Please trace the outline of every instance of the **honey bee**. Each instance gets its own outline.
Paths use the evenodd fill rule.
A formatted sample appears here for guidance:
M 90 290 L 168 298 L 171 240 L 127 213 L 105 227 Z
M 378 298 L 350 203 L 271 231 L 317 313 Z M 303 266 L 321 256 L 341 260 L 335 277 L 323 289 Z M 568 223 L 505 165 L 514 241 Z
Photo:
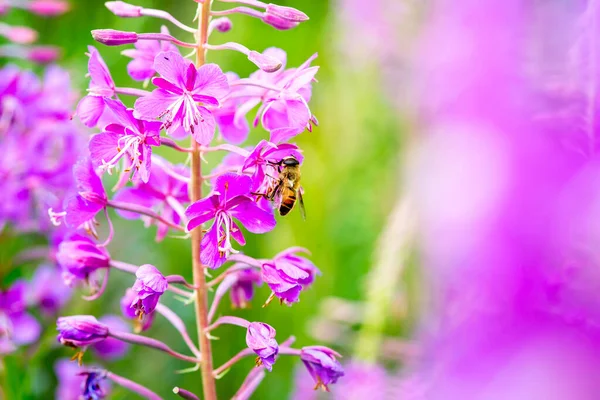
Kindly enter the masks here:
M 281 216 L 287 215 L 294 207 L 298 200 L 301 214 L 303 219 L 306 219 L 306 215 L 302 195 L 303 189 L 300 185 L 301 174 L 298 160 L 293 156 L 289 156 L 284 158 L 277 164 L 279 172 L 279 176 L 277 179 L 277 184 L 264 195 L 269 200 L 274 201 L 279 208 L 279 212 Z

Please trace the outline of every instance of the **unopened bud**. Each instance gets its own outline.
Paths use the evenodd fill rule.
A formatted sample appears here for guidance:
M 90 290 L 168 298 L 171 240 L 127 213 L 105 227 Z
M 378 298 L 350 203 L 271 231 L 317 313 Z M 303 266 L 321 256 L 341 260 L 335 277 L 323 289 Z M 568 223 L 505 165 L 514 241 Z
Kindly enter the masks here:
M 270 25 L 279 30 L 288 30 L 294 28 L 299 25 L 299 22 L 292 21 L 285 19 L 281 18 L 281 17 L 269 14 L 266 14 L 262 17 L 262 21 L 267 24 Z
M 222 18 L 218 18 L 211 21 L 212 28 L 222 33 L 226 33 L 232 29 L 232 23 L 230 19 L 226 17 L 220 17 Z
M 274 72 L 278 70 L 282 67 L 282 62 L 276 58 L 264 55 L 256 51 L 250 51 L 248 55 L 248 59 L 256 65 L 262 70 L 266 72 L 270 73 Z
M 38 15 L 47 16 L 55 16 L 63 14 L 69 10 L 69 5 L 66 1 L 58 0 L 34 0 L 27 3 L 27 9 L 31 12 Z
M 108 46 L 116 46 L 120 45 L 136 43 L 138 39 L 138 35 L 134 32 L 128 32 L 109 29 L 100 29 L 91 31 L 92 36 L 96 41 Z
M 122 1 L 109 1 L 104 4 L 111 12 L 117 16 L 125 18 L 134 18 L 142 16 L 142 12 L 143 8 L 142 7 L 129 4 Z
M 28 48 L 27 59 L 36 63 L 42 64 L 46 64 L 51 63 L 55 61 L 59 58 L 60 54 L 60 50 L 56 47 L 50 46 L 36 46 L 29 49 Z
M 8 39 L 13 43 L 22 44 L 30 44 L 36 41 L 38 37 L 38 33 L 34 30 L 28 27 L 22 26 L 18 26 L 8 27 L 7 25 L 6 29 L 2 29 L 0 34 L 4 35 Z
M 303 22 L 309 20 L 309 17 L 304 13 L 296 9 L 289 7 L 281 6 L 273 4 L 268 4 L 266 7 L 265 14 L 273 16 L 278 17 L 285 20 L 293 22 Z

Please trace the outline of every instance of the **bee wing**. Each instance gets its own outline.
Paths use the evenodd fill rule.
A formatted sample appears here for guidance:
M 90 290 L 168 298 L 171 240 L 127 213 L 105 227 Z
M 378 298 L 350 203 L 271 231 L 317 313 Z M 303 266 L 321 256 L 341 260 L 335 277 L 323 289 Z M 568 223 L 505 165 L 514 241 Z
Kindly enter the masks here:
M 301 186 L 298 191 L 298 195 L 299 207 L 301 215 L 304 221 L 305 219 L 306 221 L 306 213 L 304 204 L 303 199 L 302 192 L 303 194 L 303 189 Z

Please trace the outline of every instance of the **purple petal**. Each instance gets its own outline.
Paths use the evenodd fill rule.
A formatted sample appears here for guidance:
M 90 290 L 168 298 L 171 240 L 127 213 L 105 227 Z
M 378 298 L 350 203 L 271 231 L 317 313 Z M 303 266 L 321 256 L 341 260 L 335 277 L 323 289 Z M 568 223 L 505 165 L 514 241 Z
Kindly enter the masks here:
M 65 201 L 65 207 L 66 215 L 65 220 L 68 227 L 77 228 L 86 222 L 92 220 L 99 211 L 103 209 L 103 205 L 86 201 L 79 196 L 75 195 L 68 197 Z
M 97 134 L 92 137 L 89 143 L 89 149 L 92 162 L 95 167 L 102 166 L 106 162 L 111 161 L 118 153 L 118 142 L 120 135 L 108 132 Z
M 180 96 L 174 95 L 163 89 L 155 89 L 150 95 L 142 97 L 137 100 L 136 101 L 134 106 L 137 117 L 156 118 L 160 116 L 175 102 L 180 99 Z
M 230 214 L 241 222 L 244 227 L 249 231 L 256 234 L 265 233 L 275 228 L 276 222 L 273 212 L 269 212 L 259 207 L 255 202 L 249 199 L 241 203 L 234 208 L 230 210 Z
M 215 64 L 206 64 L 198 68 L 193 91 L 194 94 L 200 94 L 218 99 L 220 99 L 227 95 L 229 91 L 229 86 L 226 75 L 224 74 L 219 66 Z
M 246 175 L 241 175 L 233 173 L 225 173 L 217 178 L 214 189 L 217 192 L 221 194 L 221 203 L 223 204 L 236 197 L 239 196 L 249 195 L 252 183 L 252 179 Z
M 128 73 L 133 80 L 140 81 L 144 81 L 151 78 L 155 75 L 154 62 L 140 57 L 137 57 L 128 63 L 127 68 Z M 123 52 L 124 56 L 126 54 Z
M 73 168 L 73 175 L 79 192 L 90 192 L 96 194 L 101 197 L 106 198 L 106 195 L 101 180 L 95 172 L 92 164 L 90 158 L 85 158 L 76 163 Z
M 104 111 L 105 104 L 104 103 L 104 98 L 99 96 L 89 95 L 81 99 L 77 106 L 76 113 L 83 124 L 88 127 L 95 127 L 98 123 L 98 122 Z
M 185 213 L 189 221 L 186 228 L 189 231 L 208 221 L 214 217 L 216 213 L 216 208 L 218 204 L 217 195 L 212 195 L 212 196 L 202 199 L 192 204 L 186 209 Z
M 146 207 L 151 208 L 161 201 L 155 197 L 151 197 L 148 192 L 140 188 L 134 188 L 128 187 L 120 190 L 115 194 L 114 199 L 116 201 L 135 204 Z M 141 215 L 136 213 L 117 209 L 117 214 L 126 219 L 137 219 L 141 217 Z
M 300 128 L 295 127 L 293 128 L 289 128 L 277 128 L 270 131 L 270 141 L 274 143 L 279 143 L 286 142 L 304 131 L 304 127 Z
M 154 68 L 161 76 L 163 78 L 181 88 L 185 87 L 186 74 L 188 66 L 192 62 L 186 59 L 185 59 L 177 52 L 170 51 L 168 52 L 161 52 L 155 57 L 154 64 Z
M 24 313 L 17 317 L 10 318 L 13 326 L 12 335 L 13 342 L 17 345 L 24 345 L 33 343 L 39 338 L 41 331 L 41 327 L 38 321 L 32 316 L 26 313 Z
M 89 90 L 95 94 L 107 97 L 112 97 L 114 94 L 114 83 L 108 68 L 96 48 L 92 46 L 88 46 L 88 49 L 90 56 L 88 63 L 88 70 L 91 80 Z
M 214 137 L 215 127 L 215 122 L 214 118 L 209 110 L 201 106 L 196 106 L 194 103 L 193 107 L 197 107 L 200 114 L 200 118 L 198 121 L 198 123 L 193 125 L 192 135 L 196 141 L 200 144 L 204 146 L 208 146 Z
M 218 247 L 218 232 L 219 228 L 215 222 L 212 226 L 208 231 L 202 238 L 201 247 L 201 261 L 203 265 L 207 266 L 212 269 L 215 269 L 221 266 L 226 260 L 225 255 L 219 252 Z
M 167 91 L 175 94 L 180 95 L 184 93 L 183 89 L 182 89 L 174 84 L 163 78 L 157 77 L 152 80 L 152 83 L 158 87 Z
M 247 120 L 243 118 L 236 122 L 235 119 L 235 109 L 231 112 L 225 113 L 215 113 L 214 115 L 220 132 L 224 139 L 233 144 L 241 144 L 247 139 L 249 132 L 249 126 Z

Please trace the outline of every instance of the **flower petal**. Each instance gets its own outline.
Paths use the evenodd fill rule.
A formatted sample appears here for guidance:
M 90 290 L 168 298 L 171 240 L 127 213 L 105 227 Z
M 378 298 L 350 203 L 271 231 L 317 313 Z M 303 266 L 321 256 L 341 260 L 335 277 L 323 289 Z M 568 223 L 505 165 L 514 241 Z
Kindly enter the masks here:
M 98 123 L 98 122 L 104 111 L 105 104 L 104 103 L 104 98 L 100 96 L 88 95 L 81 99 L 77 106 L 76 113 L 79 118 L 84 125 L 88 127 L 95 127 Z
M 180 96 L 172 94 L 163 89 L 156 89 L 149 95 L 137 99 L 134 106 L 135 110 L 134 115 L 138 118 L 142 117 L 149 118 L 156 118 L 160 116 L 175 102 L 179 100 Z
M 197 124 L 191 125 L 193 126 L 192 135 L 196 141 L 200 144 L 204 146 L 208 146 L 214 137 L 215 129 L 215 122 L 214 118 L 209 110 L 205 108 L 200 106 L 196 106 L 200 114 L 200 118 Z
M 192 62 L 184 58 L 179 53 L 172 51 L 167 52 L 162 52 L 156 55 L 154 62 L 154 68 L 161 76 L 163 78 L 175 85 L 181 88 L 185 88 L 186 73 L 188 66 Z
M 218 205 L 218 195 L 213 195 L 206 198 L 200 200 L 192 204 L 186 209 L 185 214 L 188 219 L 188 223 L 186 229 L 190 231 L 202 224 L 215 217 L 216 212 L 216 208 Z
M 229 86 L 226 75 L 224 74 L 219 66 L 215 64 L 206 64 L 198 68 L 193 91 L 194 94 L 200 94 L 218 99 L 220 99 L 227 95 L 229 91 Z
M 269 212 L 257 206 L 255 202 L 248 198 L 248 200 L 242 202 L 229 211 L 232 216 L 240 221 L 245 228 L 249 231 L 256 234 L 269 232 L 276 227 L 276 221 L 273 212 Z
M 201 244 L 201 260 L 202 264 L 212 269 L 215 269 L 221 266 L 226 260 L 225 254 L 219 252 L 218 245 L 218 231 L 222 228 L 215 223 L 213 224 L 206 234 L 203 236 Z
M 97 134 L 92 137 L 89 143 L 89 149 L 92 162 L 95 167 L 102 166 L 106 162 L 111 161 L 118 153 L 118 142 L 120 135 L 110 132 L 102 132 L 104 133 Z

